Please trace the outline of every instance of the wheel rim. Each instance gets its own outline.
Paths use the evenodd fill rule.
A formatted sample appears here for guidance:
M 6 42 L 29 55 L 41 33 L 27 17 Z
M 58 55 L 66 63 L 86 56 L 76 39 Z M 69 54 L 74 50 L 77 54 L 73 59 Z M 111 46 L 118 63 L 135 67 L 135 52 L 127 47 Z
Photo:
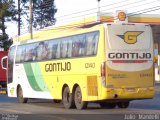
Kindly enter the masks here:
M 18 96 L 20 101 L 23 99 L 23 95 L 22 90 L 23 89 L 19 88 Z
M 87 102 L 86 101 L 82 101 L 82 95 L 80 87 L 77 87 L 75 91 L 74 97 L 75 103 L 77 109 L 86 109 L 87 107 Z
M 82 100 L 82 98 L 81 91 L 77 91 L 76 96 L 76 100 L 78 104 L 81 104 Z
M 64 103 L 67 103 L 68 105 L 69 101 L 69 92 L 68 88 L 65 88 L 64 94 L 63 99 L 64 97 Z
M 23 97 L 23 91 L 21 87 L 19 87 L 17 97 L 18 95 L 18 99 L 19 103 L 27 103 L 27 101 L 28 99 Z
M 68 103 L 69 103 L 70 96 L 67 90 L 65 93 L 65 102 Z

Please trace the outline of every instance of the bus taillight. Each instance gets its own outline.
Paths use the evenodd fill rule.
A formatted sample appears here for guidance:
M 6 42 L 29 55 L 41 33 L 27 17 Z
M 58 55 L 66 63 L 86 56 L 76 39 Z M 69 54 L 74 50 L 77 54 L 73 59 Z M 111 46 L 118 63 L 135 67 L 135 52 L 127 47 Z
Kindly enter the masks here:
M 106 86 L 106 68 L 105 63 L 104 61 L 101 65 L 101 75 L 102 85 L 105 86 Z
M 101 77 L 105 76 L 105 62 L 101 64 Z

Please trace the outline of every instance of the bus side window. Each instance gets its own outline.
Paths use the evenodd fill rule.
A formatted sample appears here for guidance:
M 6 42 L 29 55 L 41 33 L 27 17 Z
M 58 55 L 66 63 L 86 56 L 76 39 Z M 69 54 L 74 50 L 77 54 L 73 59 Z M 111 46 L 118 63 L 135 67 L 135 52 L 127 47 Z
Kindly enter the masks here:
M 60 58 L 60 42 L 61 41 L 57 42 L 57 46 L 56 53 L 56 58 Z
M 74 57 L 78 57 L 79 56 L 80 42 L 78 40 L 74 40 L 73 42 L 72 49 L 72 56 Z
M 89 56 L 87 55 L 92 55 L 93 54 L 92 45 L 92 41 L 93 37 L 91 35 L 87 35 L 86 38 L 86 55 Z
M 67 57 L 70 57 L 68 58 L 72 57 L 72 43 L 71 36 L 70 38 L 67 42 Z
M 25 54 L 24 61 L 27 62 L 34 61 L 36 57 L 36 51 L 35 50 L 36 44 L 28 44 L 27 46 L 26 44 L 25 50 Z
M 96 55 L 98 46 L 99 36 L 99 32 L 96 32 L 94 36 L 94 49 L 93 47 L 94 53 L 93 51 L 94 55 Z
M 79 52 L 80 56 L 84 56 L 85 54 L 85 45 L 86 43 L 85 38 L 85 34 L 83 34 L 82 36 L 81 34 L 80 43 L 80 51 Z
M 87 56 L 96 54 L 97 50 L 98 38 L 99 38 L 97 32 L 96 33 L 94 32 L 92 33 L 90 33 L 86 34 L 86 54 Z
M 20 51 L 22 51 L 22 47 L 20 46 L 18 46 L 16 54 L 16 63 L 22 62 L 21 61 L 21 56 L 22 52 Z
M 75 57 L 84 56 L 85 50 L 84 52 L 85 46 L 85 35 L 83 34 L 81 35 L 77 35 L 72 37 L 73 44 L 72 45 L 72 56 Z
M 53 49 L 52 54 L 52 58 L 55 59 L 56 58 L 56 54 L 58 49 L 58 43 L 54 43 L 52 47 L 52 51 Z
M 36 55 L 37 53 L 36 59 L 39 60 L 46 60 L 48 57 L 48 42 L 39 42 L 38 47 L 37 45 L 37 50 L 36 53 L 37 51 Z
M 67 40 L 66 42 L 67 38 L 63 38 L 61 41 L 61 49 L 60 47 L 61 53 L 61 58 L 66 58 L 67 56 Z
M 20 58 L 20 62 L 24 62 L 25 58 L 26 49 L 24 44 L 23 46 L 22 44 L 21 49 Z
M 53 41 L 49 41 L 48 46 L 48 58 L 49 60 L 52 59 L 52 51 Z

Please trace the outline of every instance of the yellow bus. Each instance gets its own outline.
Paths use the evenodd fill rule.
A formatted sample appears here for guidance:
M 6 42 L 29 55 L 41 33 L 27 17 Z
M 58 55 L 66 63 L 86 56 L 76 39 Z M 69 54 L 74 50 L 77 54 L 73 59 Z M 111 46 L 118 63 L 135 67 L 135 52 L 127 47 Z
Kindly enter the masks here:
M 127 24 L 105 23 L 99 23 L 97 24 L 91 24 L 87 26 L 67 28 L 56 31 L 53 29 L 48 29 L 35 33 L 35 40 L 29 40 L 29 35 L 24 37 L 20 37 L 20 41 L 11 46 L 9 50 L 8 61 L 8 79 L 7 88 L 9 97 L 18 97 L 19 103 L 26 103 L 29 98 L 34 98 L 53 99 L 57 102 L 62 101 L 65 108 L 69 109 L 70 108 L 85 109 L 88 102 L 94 102 L 99 103 L 101 107 L 115 108 L 117 106 L 120 108 L 127 108 L 131 100 L 144 99 L 148 99 L 153 98 L 155 93 L 154 88 L 154 75 L 153 46 L 152 31 L 150 26 L 145 24 Z

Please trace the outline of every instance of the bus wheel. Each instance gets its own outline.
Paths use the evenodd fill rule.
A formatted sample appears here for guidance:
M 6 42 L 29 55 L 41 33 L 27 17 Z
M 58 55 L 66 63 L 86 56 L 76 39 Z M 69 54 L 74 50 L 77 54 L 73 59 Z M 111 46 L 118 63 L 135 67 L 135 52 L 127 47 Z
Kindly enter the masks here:
M 78 86 L 75 91 L 74 98 L 75 103 L 76 107 L 76 108 L 80 110 L 81 109 L 86 109 L 87 107 L 88 102 L 84 101 L 82 101 L 82 95 L 80 87 Z
M 129 101 L 125 102 L 118 102 L 117 104 L 119 108 L 127 108 L 129 105 Z
M 74 100 L 72 95 L 69 90 L 69 87 L 65 87 L 63 93 L 62 97 L 64 97 L 62 99 L 64 107 L 68 109 L 73 108 L 74 108 Z
M 23 92 L 21 87 L 19 87 L 17 92 L 18 100 L 19 103 L 27 103 L 28 99 L 23 97 Z
M 99 103 L 102 108 L 107 108 L 112 109 L 116 107 L 116 103 L 109 103 L 105 102 L 101 102 Z

